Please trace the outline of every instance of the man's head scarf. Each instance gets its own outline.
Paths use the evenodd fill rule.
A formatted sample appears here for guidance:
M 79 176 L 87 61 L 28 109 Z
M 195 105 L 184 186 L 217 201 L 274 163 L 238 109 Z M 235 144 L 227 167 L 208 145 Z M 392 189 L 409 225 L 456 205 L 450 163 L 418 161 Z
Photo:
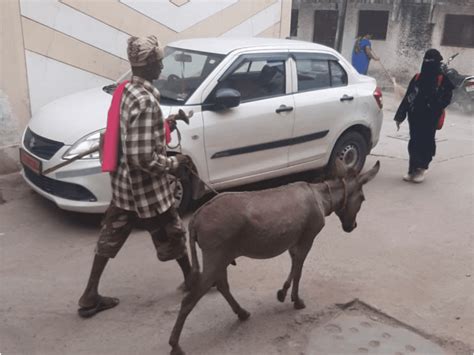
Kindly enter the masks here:
M 153 55 L 155 60 L 163 59 L 163 51 L 158 40 L 156 36 L 151 35 L 146 37 L 141 37 L 141 38 L 133 36 L 128 39 L 127 55 L 131 66 L 135 67 L 139 67 L 147 65 L 151 61 L 153 60 Z

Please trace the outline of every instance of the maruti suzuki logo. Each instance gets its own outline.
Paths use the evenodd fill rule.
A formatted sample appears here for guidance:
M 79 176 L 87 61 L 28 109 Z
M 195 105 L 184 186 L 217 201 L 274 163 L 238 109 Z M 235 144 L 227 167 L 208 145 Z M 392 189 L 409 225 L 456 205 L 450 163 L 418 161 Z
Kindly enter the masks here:
M 36 139 L 33 137 L 32 137 L 29 142 L 29 148 L 31 149 L 35 147 L 36 143 Z

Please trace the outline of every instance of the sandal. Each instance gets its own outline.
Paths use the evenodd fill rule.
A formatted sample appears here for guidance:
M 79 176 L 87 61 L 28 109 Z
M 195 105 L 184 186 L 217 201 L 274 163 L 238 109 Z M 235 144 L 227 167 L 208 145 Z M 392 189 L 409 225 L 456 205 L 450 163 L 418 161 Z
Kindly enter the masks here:
M 119 299 L 117 298 L 99 296 L 99 299 L 95 306 L 89 307 L 82 307 L 78 309 L 78 313 L 80 317 L 85 318 L 89 318 L 102 311 L 110 309 L 116 307 L 119 303 Z

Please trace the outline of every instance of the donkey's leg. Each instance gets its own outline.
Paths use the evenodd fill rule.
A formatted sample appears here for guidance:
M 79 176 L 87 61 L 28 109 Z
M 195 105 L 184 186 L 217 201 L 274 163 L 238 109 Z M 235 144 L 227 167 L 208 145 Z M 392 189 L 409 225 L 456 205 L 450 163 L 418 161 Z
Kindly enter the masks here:
M 289 252 L 291 259 L 291 267 L 290 272 L 288 277 L 284 283 L 282 289 L 278 290 L 277 294 L 277 298 L 280 302 L 284 302 L 285 298 L 286 298 L 287 292 L 291 285 L 294 276 L 295 262 L 295 257 L 294 253 L 290 249 Z
M 211 269 L 205 267 L 196 284 L 192 287 L 190 291 L 183 299 L 180 310 L 169 340 L 169 343 L 172 348 L 171 353 L 173 355 L 183 355 L 184 352 L 179 345 L 179 340 L 185 321 L 187 317 L 198 302 L 208 291 L 216 281 L 218 277 L 218 271 L 221 270 L 224 265 L 217 265 Z
M 308 246 L 308 242 L 302 245 L 297 245 L 295 248 L 295 254 L 294 261 L 295 267 L 294 271 L 293 286 L 292 290 L 291 299 L 294 303 L 294 309 L 302 309 L 306 307 L 304 302 L 299 296 L 299 282 L 301 278 L 303 265 L 306 257 L 312 245 L 312 240 Z
M 227 268 L 221 274 L 221 276 L 217 282 L 217 289 L 223 296 L 227 301 L 232 309 L 238 316 L 239 319 L 243 321 L 248 319 L 250 317 L 250 313 L 241 307 L 230 292 L 227 275 Z

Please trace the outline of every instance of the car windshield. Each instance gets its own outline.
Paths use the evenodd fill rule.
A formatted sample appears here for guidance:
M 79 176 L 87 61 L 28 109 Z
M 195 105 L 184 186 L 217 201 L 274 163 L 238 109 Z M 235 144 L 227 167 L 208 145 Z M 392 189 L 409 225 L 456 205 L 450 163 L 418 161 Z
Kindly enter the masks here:
M 162 101 L 167 101 L 166 104 L 183 104 L 222 60 L 224 56 L 219 54 L 200 52 L 170 47 L 166 47 L 163 62 L 163 69 L 159 79 L 153 82 L 160 92 Z
M 165 47 L 164 52 L 163 65 L 164 67 L 159 78 L 153 82 L 154 86 L 160 91 L 160 101 L 167 105 L 183 105 L 187 100 L 206 78 L 222 60 L 225 56 L 220 54 L 201 52 L 182 49 L 171 47 Z M 129 80 L 131 76 L 130 71 L 120 77 L 118 81 Z M 115 90 L 116 84 L 110 85 L 111 91 Z

